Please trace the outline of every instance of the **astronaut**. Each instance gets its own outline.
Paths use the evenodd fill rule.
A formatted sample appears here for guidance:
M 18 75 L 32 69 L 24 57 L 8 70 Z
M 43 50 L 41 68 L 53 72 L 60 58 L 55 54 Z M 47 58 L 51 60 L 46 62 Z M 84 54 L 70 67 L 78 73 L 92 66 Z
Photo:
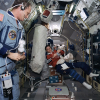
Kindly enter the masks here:
M 92 87 L 92 86 L 86 83 L 84 78 L 75 71 L 74 68 L 81 68 L 85 73 L 91 77 L 95 76 L 99 76 L 99 74 L 93 74 L 91 71 L 90 67 L 84 62 L 75 62 L 71 63 L 67 62 L 63 59 L 60 59 L 60 55 L 63 55 L 64 53 L 64 51 L 62 50 L 56 50 L 52 51 L 50 46 L 48 44 L 45 48 L 46 52 L 48 52 L 47 57 L 47 58 L 49 61 L 49 63 L 47 64 L 51 65 L 56 68 L 56 71 L 61 74 L 68 74 L 81 83 L 88 89 L 91 89 Z M 69 57 L 64 57 L 67 58 Z
M 19 43 L 19 42 L 22 38 L 23 33 L 24 35 L 24 30 L 22 25 L 21 25 L 20 21 L 24 21 L 24 19 L 28 18 L 29 15 L 31 11 L 31 4 L 25 0 L 15 0 L 15 1 L 11 9 L 7 9 L 9 10 L 6 12 L 2 10 L 0 10 L 0 75 L 6 74 L 4 73 L 7 71 L 11 74 L 12 84 L 13 84 L 12 91 L 12 96 L 13 96 L 12 100 L 18 100 L 20 95 L 19 80 L 19 76 L 16 70 L 15 69 L 15 62 L 20 60 L 24 60 L 25 58 L 25 54 L 24 52 L 21 56 L 17 51 Z M 0 81 L 0 100 L 8 100 L 10 97 L 5 98 L 2 92 L 3 91 L 2 89 L 1 78 Z

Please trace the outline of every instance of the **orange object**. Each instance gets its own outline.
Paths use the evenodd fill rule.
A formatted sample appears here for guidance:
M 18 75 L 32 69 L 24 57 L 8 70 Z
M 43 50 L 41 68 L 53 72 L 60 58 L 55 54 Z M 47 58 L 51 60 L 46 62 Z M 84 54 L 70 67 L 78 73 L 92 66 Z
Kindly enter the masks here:
M 4 15 L 0 13 L 0 21 L 3 21 Z

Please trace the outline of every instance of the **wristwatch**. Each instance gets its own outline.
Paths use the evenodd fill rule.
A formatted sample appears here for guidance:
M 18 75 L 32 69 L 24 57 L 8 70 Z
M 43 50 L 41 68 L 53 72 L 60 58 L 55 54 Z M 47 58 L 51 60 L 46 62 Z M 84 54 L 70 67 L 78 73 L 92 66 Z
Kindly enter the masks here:
M 6 55 L 9 55 L 10 53 L 9 49 L 8 51 L 7 49 Z

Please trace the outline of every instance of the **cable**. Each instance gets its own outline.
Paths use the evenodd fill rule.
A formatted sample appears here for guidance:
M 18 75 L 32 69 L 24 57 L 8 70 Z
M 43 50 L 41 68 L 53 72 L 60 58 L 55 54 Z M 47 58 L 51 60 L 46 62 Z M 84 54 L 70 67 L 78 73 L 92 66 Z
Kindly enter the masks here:
M 67 21 L 70 27 L 78 33 L 81 34 L 73 28 L 68 21 Z
M 32 77 L 27 75 L 23 72 L 24 76 L 25 76 L 29 79 L 31 79 L 35 80 L 35 76 L 33 79 Z
M 22 4 L 18 4 L 12 7 L 7 9 L 7 12 L 12 9 L 18 6 L 23 5 L 23 2 Z
M 61 34 L 61 36 L 62 36 L 67 40 L 71 43 L 70 44 L 72 43 L 67 37 Z
M 34 87 L 38 86 L 40 83 L 41 82 L 49 79 L 49 77 L 46 78 L 35 83 L 33 86 Z M 35 80 L 35 76 L 33 79 L 32 77 L 27 75 L 23 72 L 24 76 L 25 76 L 29 79 L 31 80 Z M 29 81 L 29 85 L 32 85 L 30 83 Z
M 35 83 L 34 86 L 38 83 L 39 83 L 48 79 L 50 78 L 48 77 Z
M 37 87 L 40 83 L 40 81 L 37 85 L 34 85 L 34 87 Z M 41 82 L 44 81 L 46 80 L 42 80 Z

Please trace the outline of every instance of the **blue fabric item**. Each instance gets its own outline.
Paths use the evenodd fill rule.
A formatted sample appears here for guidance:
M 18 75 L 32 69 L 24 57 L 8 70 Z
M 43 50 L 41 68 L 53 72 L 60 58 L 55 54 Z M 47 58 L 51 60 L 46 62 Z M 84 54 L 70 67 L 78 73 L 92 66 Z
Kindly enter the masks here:
M 71 50 L 75 50 L 75 48 L 73 44 L 71 45 L 69 45 L 69 47 Z
M 85 62 L 78 62 L 71 64 L 73 63 L 63 62 L 66 63 L 67 66 L 71 68 L 64 70 L 62 70 L 61 64 L 57 65 L 56 67 L 56 71 L 61 74 L 68 74 L 81 83 L 82 83 L 86 80 L 73 69 L 76 68 L 81 68 L 88 76 L 91 72 L 91 68 L 90 70 L 89 64 L 88 66 Z
M 13 76 L 17 73 L 16 70 L 13 70 L 8 73 L 11 73 L 11 76 Z
M 17 71 L 13 77 L 12 76 L 12 81 L 13 85 L 15 85 L 19 83 L 19 76 Z
M 73 75 L 74 74 L 74 70 L 73 70 L 70 75 Z
M 89 65 L 88 65 L 84 62 L 77 62 L 72 64 L 76 67 L 74 68 L 81 68 L 88 76 L 91 72 L 91 69 Z
M 73 77 L 75 79 L 81 83 L 82 83 L 86 80 L 74 70 L 70 70 L 70 71 L 69 75 Z M 73 73 L 73 74 L 72 75 L 72 73 Z
M 3 47 L 0 49 L 0 55 L 5 55 L 7 51 L 7 48 Z
M 73 63 L 72 61 L 72 65 L 75 69 L 75 67 Z
M 52 48 L 53 44 L 53 40 L 51 39 L 47 39 L 47 41 L 46 45 L 50 45 Z
M 14 15 L 9 11 L 8 10 L 8 14 L 14 17 Z
M 87 61 L 89 57 L 88 55 L 85 55 L 85 60 Z
M 19 100 L 20 93 L 20 89 L 19 84 L 14 84 L 16 85 L 13 85 L 12 93 L 13 95 L 13 100 Z

